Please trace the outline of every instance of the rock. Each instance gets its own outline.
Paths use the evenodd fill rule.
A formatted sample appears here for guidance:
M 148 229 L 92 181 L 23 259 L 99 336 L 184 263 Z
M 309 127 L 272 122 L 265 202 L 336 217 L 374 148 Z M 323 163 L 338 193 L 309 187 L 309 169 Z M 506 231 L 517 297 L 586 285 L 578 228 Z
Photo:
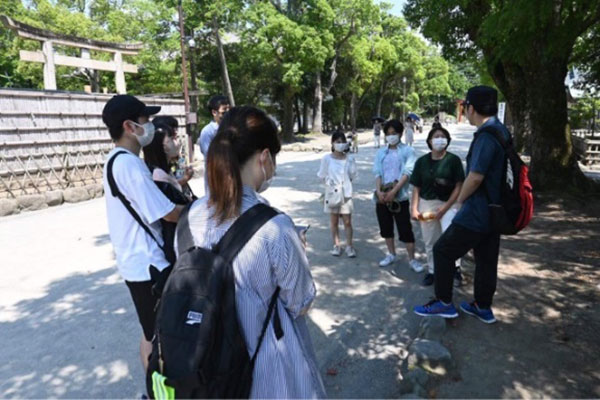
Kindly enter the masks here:
M 56 206 L 62 204 L 64 200 L 62 191 L 49 191 L 44 194 L 45 198 L 45 200 L 48 206 Z
M 423 318 L 420 327 L 419 337 L 426 339 L 437 341 L 441 340 L 446 330 L 446 320 L 441 317 L 436 316 L 434 317 Z
M 413 383 L 413 386 L 419 385 L 423 387 L 426 386 L 427 383 L 429 379 L 429 375 L 424 369 L 420 368 L 415 368 L 411 370 L 406 374 L 405 379 Z
M 0 199 L 0 216 L 3 216 L 10 215 L 18 213 L 18 204 L 17 200 L 13 199 Z
M 295 152 L 297 152 L 301 151 L 301 149 L 300 145 L 293 145 L 291 150 Z
M 104 189 L 102 184 L 94 184 L 90 185 L 84 186 L 90 195 L 90 198 L 98 198 L 103 196 Z
M 43 209 L 48 207 L 45 196 L 40 194 L 36 194 L 32 195 L 25 195 L 17 198 L 18 207 L 24 210 L 38 210 Z
M 420 367 L 429 372 L 439 375 L 445 375 L 453 368 L 453 361 L 450 353 L 447 348 L 438 342 L 426 339 L 416 339 L 410 347 L 409 352 L 408 363 L 409 369 Z
M 420 397 L 420 396 L 414 393 L 408 393 L 410 394 L 405 394 L 400 396 L 399 399 L 424 399 L 424 397 Z
M 74 203 L 83 201 L 88 200 L 91 198 L 90 194 L 86 188 L 82 187 L 77 187 L 73 188 L 68 188 L 63 191 L 64 202 Z

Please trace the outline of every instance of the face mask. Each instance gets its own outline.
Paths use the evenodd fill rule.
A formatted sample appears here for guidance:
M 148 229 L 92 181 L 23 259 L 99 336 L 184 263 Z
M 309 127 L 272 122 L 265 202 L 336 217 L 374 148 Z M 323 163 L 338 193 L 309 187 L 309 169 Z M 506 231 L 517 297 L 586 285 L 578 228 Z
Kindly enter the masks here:
M 273 169 L 274 171 L 272 176 L 268 180 L 267 177 L 266 172 L 264 166 L 261 166 L 262 171 L 264 176 L 264 180 L 258 190 L 258 193 L 261 193 L 267 190 L 270 186 L 275 175 L 275 164 L 273 160 L 271 155 L 270 154 L 270 159 L 272 164 L 274 168 Z
M 347 148 L 348 143 L 334 143 L 333 148 L 334 146 L 334 150 L 341 153 L 345 151 Z
M 180 152 L 180 145 L 176 145 L 173 140 L 168 140 L 164 146 L 165 153 L 169 159 L 178 157 Z
M 148 122 L 142 125 L 134 122 L 132 121 L 133 124 L 139 127 L 143 128 L 144 132 L 142 136 L 135 134 L 136 138 L 141 146 L 144 147 L 149 145 L 152 141 L 154 137 L 155 129 L 154 125 L 152 122 Z
M 386 136 L 386 141 L 389 145 L 393 145 L 391 146 L 398 144 L 400 140 L 400 136 L 396 134 L 394 135 L 390 135 Z
M 440 151 L 445 149 L 447 145 L 448 142 L 446 138 L 433 138 L 432 141 L 432 148 L 437 151 Z

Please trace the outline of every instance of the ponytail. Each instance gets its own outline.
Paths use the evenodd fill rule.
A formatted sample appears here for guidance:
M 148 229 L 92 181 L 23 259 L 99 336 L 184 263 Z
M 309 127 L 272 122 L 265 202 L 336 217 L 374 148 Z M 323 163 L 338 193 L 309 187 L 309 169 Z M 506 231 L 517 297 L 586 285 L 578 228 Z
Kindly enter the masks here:
M 243 185 L 241 177 L 241 170 L 246 162 L 257 152 L 268 148 L 272 155 L 277 154 L 281 148 L 277 134 L 277 129 L 274 123 L 263 111 L 253 107 L 246 106 L 232 108 L 226 113 L 221 122 L 219 129 L 208 150 L 206 173 L 209 191 L 208 205 L 215 208 L 213 217 L 217 218 L 219 224 L 229 219 L 239 216 L 242 204 Z
M 209 205 L 215 207 L 215 215 L 220 223 L 239 214 L 241 207 L 243 188 L 239 163 L 234 151 L 231 141 L 223 135 L 218 135 L 211 143 L 207 157 L 207 174 L 209 193 Z

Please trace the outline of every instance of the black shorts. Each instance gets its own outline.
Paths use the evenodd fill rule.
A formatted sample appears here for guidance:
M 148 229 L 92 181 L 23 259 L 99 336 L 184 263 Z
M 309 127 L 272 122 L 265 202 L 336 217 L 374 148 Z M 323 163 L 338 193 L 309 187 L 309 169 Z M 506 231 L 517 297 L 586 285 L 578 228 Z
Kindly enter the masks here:
M 143 330 L 144 336 L 146 340 L 151 341 L 154 335 L 154 331 L 156 312 L 155 310 L 158 299 L 152 292 L 152 281 L 133 282 L 129 281 L 124 281 L 129 289 L 136 311 L 138 318 Z
M 414 243 L 415 240 L 410 219 L 409 206 L 409 200 L 400 202 L 401 208 L 399 212 L 393 213 L 389 210 L 385 204 L 376 203 L 376 213 L 380 229 L 380 233 L 383 238 L 394 238 L 394 220 L 398 231 L 399 241 L 406 243 Z

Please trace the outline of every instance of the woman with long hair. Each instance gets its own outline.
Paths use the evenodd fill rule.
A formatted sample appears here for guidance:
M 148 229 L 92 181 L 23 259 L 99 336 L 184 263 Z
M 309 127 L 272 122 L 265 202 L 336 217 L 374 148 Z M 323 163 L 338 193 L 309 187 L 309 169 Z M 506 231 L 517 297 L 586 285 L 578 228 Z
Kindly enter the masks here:
M 271 298 L 276 288 L 280 288 L 276 306 L 284 336 L 276 335 L 271 322 L 257 355 L 250 398 L 307 398 L 324 397 L 325 393 L 304 317 L 316 295 L 316 289 L 310 271 L 303 243 L 290 217 L 281 213 L 264 224 L 242 249 L 232 263 L 235 285 L 235 294 L 237 313 L 250 357 L 254 354 Z M 193 203 L 189 212 L 189 226 L 196 246 L 209 249 L 218 242 L 241 214 L 259 203 L 268 203 L 259 194 L 268 188 L 275 174 L 277 155 L 281 148 L 275 124 L 262 110 L 248 106 L 232 108 L 224 117 L 208 151 L 206 176 L 208 180 L 209 194 Z

